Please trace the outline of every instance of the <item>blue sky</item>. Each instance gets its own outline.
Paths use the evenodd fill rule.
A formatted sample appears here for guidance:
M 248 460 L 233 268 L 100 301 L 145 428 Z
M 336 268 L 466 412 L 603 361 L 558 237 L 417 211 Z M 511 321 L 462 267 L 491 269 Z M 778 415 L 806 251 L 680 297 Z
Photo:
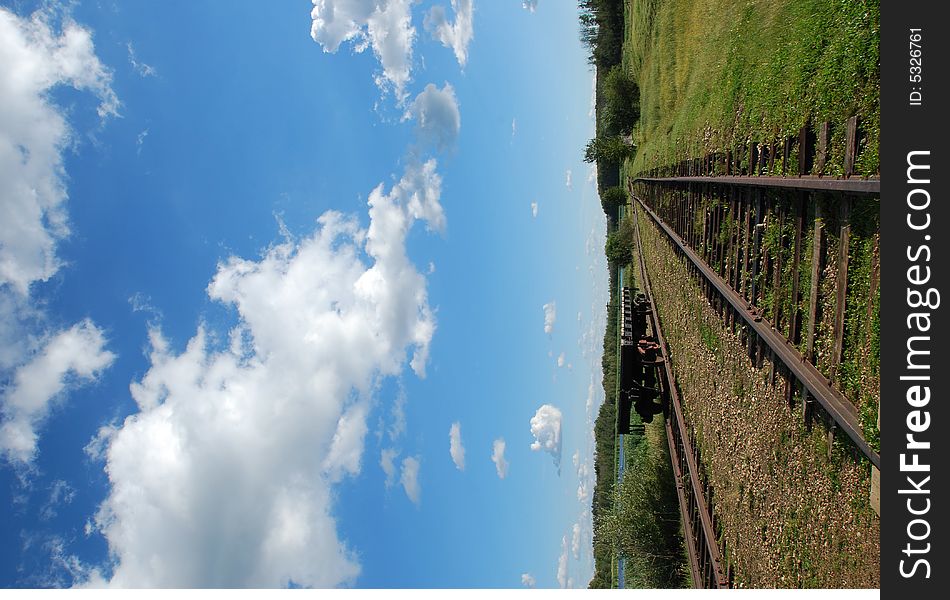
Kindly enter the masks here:
M 519 2 L 315 0 L 279 3 L 0 2 L 0 365 L 0 482 L 9 507 L 0 520 L 0 584 L 14 586 L 132 586 L 585 587 L 591 575 L 592 420 L 602 399 L 600 361 L 607 293 L 603 216 L 582 147 L 592 135 L 592 80 L 571 2 Z

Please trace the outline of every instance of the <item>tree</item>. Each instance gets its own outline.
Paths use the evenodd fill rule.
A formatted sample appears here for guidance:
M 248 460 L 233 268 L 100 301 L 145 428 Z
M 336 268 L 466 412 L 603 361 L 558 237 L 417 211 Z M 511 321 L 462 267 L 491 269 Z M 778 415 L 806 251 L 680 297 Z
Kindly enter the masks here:
M 619 264 L 626 264 L 632 261 L 633 241 L 633 227 L 630 219 L 626 218 L 621 223 L 618 229 L 608 234 L 605 246 L 605 253 L 607 258 L 610 263 Z
M 602 88 L 604 100 L 604 121 L 605 131 L 618 133 L 622 135 L 629 135 L 640 117 L 640 93 L 637 84 L 621 65 L 614 65 L 603 79 Z
M 618 164 L 631 155 L 634 147 L 625 143 L 621 136 L 616 135 L 614 136 L 599 136 L 590 140 L 585 148 L 585 156 L 584 161 L 588 163 L 600 162 Z
M 627 193 L 621 186 L 612 186 L 600 194 L 602 207 L 608 218 L 616 218 L 617 213 L 617 209 L 627 203 Z

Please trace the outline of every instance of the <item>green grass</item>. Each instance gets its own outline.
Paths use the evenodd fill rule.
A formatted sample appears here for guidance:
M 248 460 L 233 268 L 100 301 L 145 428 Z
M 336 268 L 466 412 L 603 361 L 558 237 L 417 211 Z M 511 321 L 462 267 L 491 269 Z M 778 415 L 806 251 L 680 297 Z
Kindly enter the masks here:
M 631 0 L 627 8 L 623 65 L 639 84 L 641 117 L 633 136 L 639 148 L 628 172 L 634 173 L 732 147 L 747 141 L 768 142 L 797 134 L 802 125 L 831 122 L 831 145 L 827 175 L 838 175 L 842 171 L 845 120 L 857 114 L 863 135 L 856 159 L 856 171 L 867 176 L 879 172 L 880 89 L 878 63 L 879 58 L 880 16 L 878 0 Z

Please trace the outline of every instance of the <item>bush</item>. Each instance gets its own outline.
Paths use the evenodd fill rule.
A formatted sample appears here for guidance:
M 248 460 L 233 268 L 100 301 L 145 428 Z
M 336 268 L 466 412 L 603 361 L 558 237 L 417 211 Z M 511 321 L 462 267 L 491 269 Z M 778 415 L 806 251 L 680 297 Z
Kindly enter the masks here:
M 647 588 L 681 588 L 687 583 L 684 565 L 685 546 L 680 531 L 680 518 L 676 493 L 668 453 L 665 449 L 663 435 L 653 439 L 645 438 L 628 450 L 628 465 L 621 481 L 614 491 L 613 509 L 599 520 L 596 527 L 598 537 L 618 554 L 627 558 L 628 587 Z
M 605 190 L 600 195 L 602 207 L 608 218 L 612 219 L 616 218 L 618 208 L 626 204 L 628 199 L 626 191 L 621 186 L 614 186 Z
M 585 148 L 585 154 L 584 161 L 588 163 L 598 162 L 598 166 L 603 163 L 614 164 L 618 165 L 626 158 L 632 155 L 633 146 L 629 145 L 623 140 L 621 136 L 599 136 L 590 140 Z
M 640 95 L 638 86 L 631 76 L 619 65 L 614 65 L 607 74 L 603 81 L 604 115 L 603 113 L 605 131 L 625 135 L 629 135 L 640 118 Z
M 631 219 L 628 217 L 621 222 L 618 229 L 608 234 L 605 246 L 605 253 L 609 262 L 616 265 L 621 265 L 629 263 L 632 259 L 633 245 L 633 225 Z

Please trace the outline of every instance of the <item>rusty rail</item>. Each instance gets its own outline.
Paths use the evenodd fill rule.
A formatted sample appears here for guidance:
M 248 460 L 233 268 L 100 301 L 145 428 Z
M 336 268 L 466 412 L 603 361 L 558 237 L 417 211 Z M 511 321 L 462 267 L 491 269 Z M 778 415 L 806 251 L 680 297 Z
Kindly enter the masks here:
M 730 588 L 729 577 L 725 569 L 709 505 L 699 473 L 699 467 L 683 414 L 680 397 L 671 368 L 670 354 L 656 314 L 649 277 L 645 267 L 639 233 L 639 221 L 634 210 L 636 244 L 639 249 L 641 279 L 650 307 L 648 315 L 652 331 L 660 346 L 664 357 L 663 370 L 664 377 L 659 378 L 670 407 L 665 423 L 673 471 L 675 478 L 693 584 L 694 588 Z
M 827 378 L 818 371 L 813 364 L 804 358 L 785 336 L 775 331 L 767 320 L 752 313 L 746 300 L 728 283 L 724 280 L 674 231 L 638 197 L 633 197 L 636 201 L 707 281 L 744 321 L 749 328 L 765 343 L 774 355 L 820 404 L 874 466 L 880 468 L 880 454 L 872 449 L 865 439 L 855 406 L 830 384 Z
M 880 195 L 880 179 L 844 179 L 824 178 L 812 176 L 796 177 L 746 176 L 678 176 L 676 177 L 646 178 L 637 178 L 633 180 L 649 183 L 670 184 L 681 184 L 700 183 L 739 186 L 808 191 L 821 191 L 876 195 Z

